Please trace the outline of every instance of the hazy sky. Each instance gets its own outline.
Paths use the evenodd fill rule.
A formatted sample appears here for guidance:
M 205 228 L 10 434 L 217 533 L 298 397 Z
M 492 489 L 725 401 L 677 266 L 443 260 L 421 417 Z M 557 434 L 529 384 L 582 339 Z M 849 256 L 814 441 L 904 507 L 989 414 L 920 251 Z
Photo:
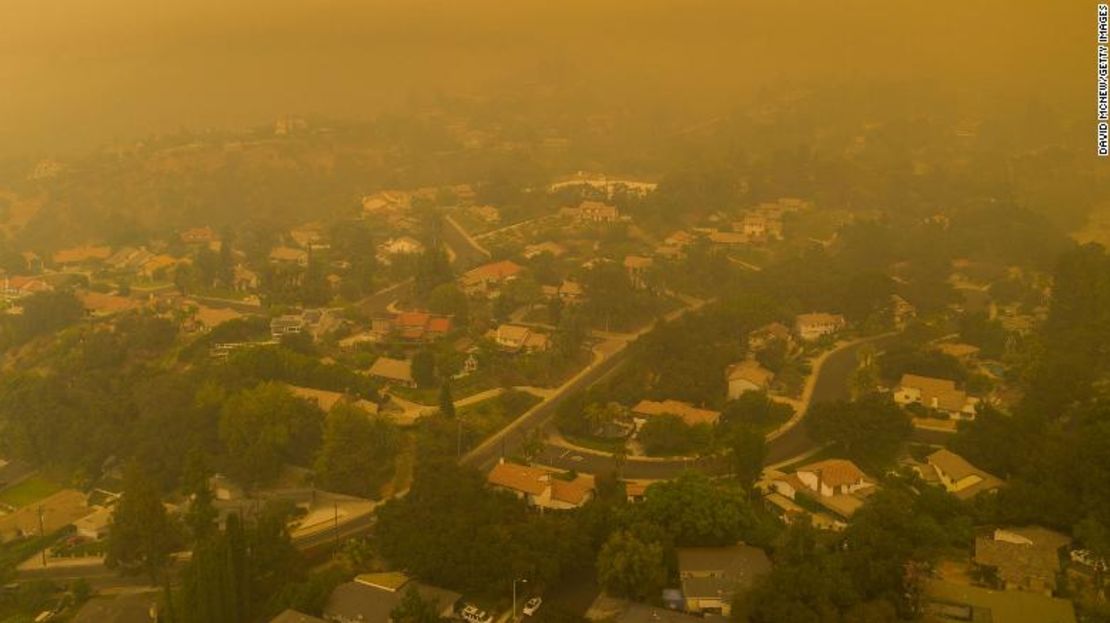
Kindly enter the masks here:
M 477 93 L 507 79 L 545 80 L 538 67 L 559 67 L 570 81 L 601 93 L 719 104 L 766 85 L 880 78 L 957 86 L 972 95 L 1004 89 L 1037 92 L 1083 119 L 1093 114 L 1094 4 L 1069 0 L 906 2 L 895 0 L 794 1 L 694 0 L 558 0 L 426 0 L 387 2 L 343 0 L 4 0 L 0 25 L 0 142 L 7 151 L 85 147 L 113 140 L 131 140 L 155 131 L 264 123 L 284 113 L 365 118 L 383 107 L 403 103 L 410 91 L 460 90 Z

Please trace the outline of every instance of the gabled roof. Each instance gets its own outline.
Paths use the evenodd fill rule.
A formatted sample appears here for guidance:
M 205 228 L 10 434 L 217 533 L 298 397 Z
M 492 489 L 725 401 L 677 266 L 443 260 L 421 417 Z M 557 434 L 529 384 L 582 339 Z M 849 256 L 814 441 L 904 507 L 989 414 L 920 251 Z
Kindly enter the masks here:
M 475 281 L 492 280 L 497 281 L 507 279 L 515 276 L 524 270 L 521 266 L 509 260 L 503 260 L 482 265 L 463 274 L 463 281 Z
M 993 489 L 1001 486 L 1002 480 L 976 467 L 961 456 L 946 449 L 941 449 L 927 456 L 927 462 L 953 480 L 958 481 L 971 476 L 976 476 L 980 477 L 980 482 L 976 484 L 974 493 L 984 490 Z
M 849 485 L 868 479 L 865 473 L 851 461 L 844 459 L 826 459 L 797 468 L 797 472 L 813 472 L 819 475 L 822 483 L 834 487 Z
M 552 492 L 551 497 L 555 500 L 564 502 L 578 506 L 585 503 L 596 488 L 594 476 L 586 474 L 578 474 L 574 479 L 569 481 L 558 478 L 552 478 L 551 482 Z
M 644 269 L 653 266 L 653 259 L 649 257 L 634 255 L 629 255 L 624 258 L 623 264 L 626 268 L 633 269 Z
M 756 360 L 749 359 L 730 365 L 727 371 L 727 380 L 731 382 L 734 380 L 746 380 L 758 386 L 765 386 L 769 384 L 774 377 L 774 373 L 762 367 Z
M 545 470 L 535 467 L 503 462 L 494 466 L 487 476 L 487 483 L 492 485 L 510 489 L 532 495 L 542 495 L 551 483 L 551 474 Z
M 771 563 L 764 550 L 745 544 L 738 544 L 733 546 L 717 547 L 696 547 L 676 548 L 679 572 L 682 581 L 683 593 L 687 599 L 702 597 L 718 598 L 730 595 L 736 591 L 751 587 L 757 578 L 770 572 Z
M 843 325 L 845 321 L 844 317 L 839 314 L 835 314 L 819 312 L 800 314 L 796 317 L 796 323 L 797 327 L 836 325 Z
M 967 393 L 957 389 L 954 380 L 942 379 L 911 374 L 903 374 L 900 383 L 900 387 L 917 389 L 921 394 L 921 401 L 925 406 L 934 407 L 934 401 L 937 408 L 948 411 L 961 411 L 968 402 Z
M 643 400 L 632 408 L 633 413 L 650 416 L 673 415 L 680 416 L 687 425 L 703 424 L 715 424 L 720 416 L 720 412 L 698 408 L 684 402 L 669 399 L 662 401 Z
M 402 360 L 385 357 L 379 357 L 373 364 L 368 372 L 369 375 L 387 379 L 409 383 L 413 381 L 411 369 L 411 362 L 407 360 Z

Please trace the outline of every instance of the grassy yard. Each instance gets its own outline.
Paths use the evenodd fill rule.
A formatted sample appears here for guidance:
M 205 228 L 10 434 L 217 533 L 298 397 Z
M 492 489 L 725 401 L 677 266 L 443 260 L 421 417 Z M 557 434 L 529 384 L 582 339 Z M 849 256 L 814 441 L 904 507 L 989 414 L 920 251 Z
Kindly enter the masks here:
M 61 489 L 60 485 L 40 475 L 32 475 L 21 482 L 6 488 L 0 491 L 0 504 L 4 504 L 18 509 L 39 501 L 55 493 Z
M 470 405 L 459 410 L 458 415 L 464 426 L 467 448 L 472 447 L 504 427 L 543 399 L 532 394 L 517 390 L 509 390 L 499 396 Z

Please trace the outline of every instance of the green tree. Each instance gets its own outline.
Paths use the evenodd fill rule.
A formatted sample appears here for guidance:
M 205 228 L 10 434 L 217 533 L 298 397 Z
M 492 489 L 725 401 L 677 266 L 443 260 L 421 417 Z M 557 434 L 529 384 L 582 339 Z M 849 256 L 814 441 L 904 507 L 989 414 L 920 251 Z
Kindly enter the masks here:
M 434 313 L 452 316 L 456 326 L 466 327 L 469 323 L 469 301 L 465 293 L 453 283 L 444 283 L 435 287 L 428 296 L 428 309 Z
M 445 380 L 442 385 L 439 397 L 439 413 L 445 417 L 453 419 L 456 415 L 456 411 L 452 394 L 449 380 Z
M 453 277 L 448 256 L 443 246 L 436 241 L 428 246 L 424 252 L 420 255 L 417 261 L 414 290 L 418 298 L 425 300 L 438 286 L 450 283 Z
M 747 426 L 738 426 L 733 428 L 728 439 L 728 446 L 734 476 L 744 491 L 750 492 L 762 473 L 764 463 L 767 453 L 765 437 L 760 431 Z
M 334 406 L 326 417 L 323 441 L 315 463 L 315 470 L 318 485 L 330 491 L 366 497 L 376 497 L 382 483 L 392 471 L 392 460 L 395 456 L 398 442 L 398 431 L 388 420 L 372 416 L 363 410 L 346 402 L 340 402 Z
M 213 496 L 209 483 L 209 475 L 202 451 L 195 446 L 190 452 L 183 477 L 184 491 L 190 499 L 188 509 L 185 515 L 185 521 L 190 531 L 194 541 L 200 541 L 206 538 L 215 530 L 218 513 L 213 505 Z
M 284 386 L 271 382 L 261 384 L 232 396 L 222 407 L 219 423 L 219 436 L 224 445 L 229 474 L 239 482 L 249 487 L 277 476 L 284 461 L 292 458 L 295 446 L 307 436 L 319 436 L 319 411 L 294 395 Z
M 708 546 L 733 544 L 745 537 L 750 537 L 756 527 L 756 519 L 749 502 L 747 493 L 734 483 L 716 483 L 700 472 L 690 472 L 682 473 L 676 480 L 653 483 L 647 490 L 645 502 L 638 508 L 647 521 L 659 526 L 673 538 L 676 545 L 687 546 Z
M 422 388 L 430 387 L 435 384 L 436 377 L 435 370 L 435 361 L 433 353 L 428 350 L 422 350 L 413 355 L 411 368 L 412 372 L 412 376 L 417 385 Z
M 892 462 L 896 454 L 912 432 L 912 424 L 905 412 L 893 402 L 888 395 L 871 394 L 856 402 L 840 401 L 814 404 L 805 421 L 812 438 L 820 443 L 835 443 L 852 460 L 867 468 L 880 469 Z
M 630 531 L 624 530 L 613 533 L 600 550 L 597 561 L 598 582 L 611 594 L 639 600 L 651 600 L 659 595 L 667 580 L 667 567 L 664 547 L 661 543 L 642 540 Z
M 423 598 L 415 588 L 410 585 L 403 594 L 400 602 L 390 613 L 390 622 L 395 623 L 438 623 L 442 620 L 439 615 L 440 607 L 435 601 Z
M 136 463 L 129 467 L 125 476 L 123 492 L 113 511 L 108 539 L 105 564 L 112 569 L 118 568 L 125 573 L 146 573 L 154 583 L 169 561 L 169 556 L 174 547 L 174 535 L 164 507 L 156 489 L 140 465 Z

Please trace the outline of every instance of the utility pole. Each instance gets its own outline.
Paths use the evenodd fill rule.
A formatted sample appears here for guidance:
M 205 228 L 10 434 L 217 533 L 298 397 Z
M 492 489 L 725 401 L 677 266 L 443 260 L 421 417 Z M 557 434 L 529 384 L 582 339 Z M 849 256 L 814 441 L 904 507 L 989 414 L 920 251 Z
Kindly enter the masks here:
M 515 623 L 516 617 L 517 607 L 516 586 L 517 582 L 527 583 L 527 579 L 514 579 L 512 585 L 512 615 L 510 623 Z
M 44 508 L 41 504 L 38 508 L 38 515 L 40 527 L 40 536 L 45 541 L 44 509 Z M 46 550 L 45 546 L 41 553 L 42 566 L 45 567 L 47 566 Z

